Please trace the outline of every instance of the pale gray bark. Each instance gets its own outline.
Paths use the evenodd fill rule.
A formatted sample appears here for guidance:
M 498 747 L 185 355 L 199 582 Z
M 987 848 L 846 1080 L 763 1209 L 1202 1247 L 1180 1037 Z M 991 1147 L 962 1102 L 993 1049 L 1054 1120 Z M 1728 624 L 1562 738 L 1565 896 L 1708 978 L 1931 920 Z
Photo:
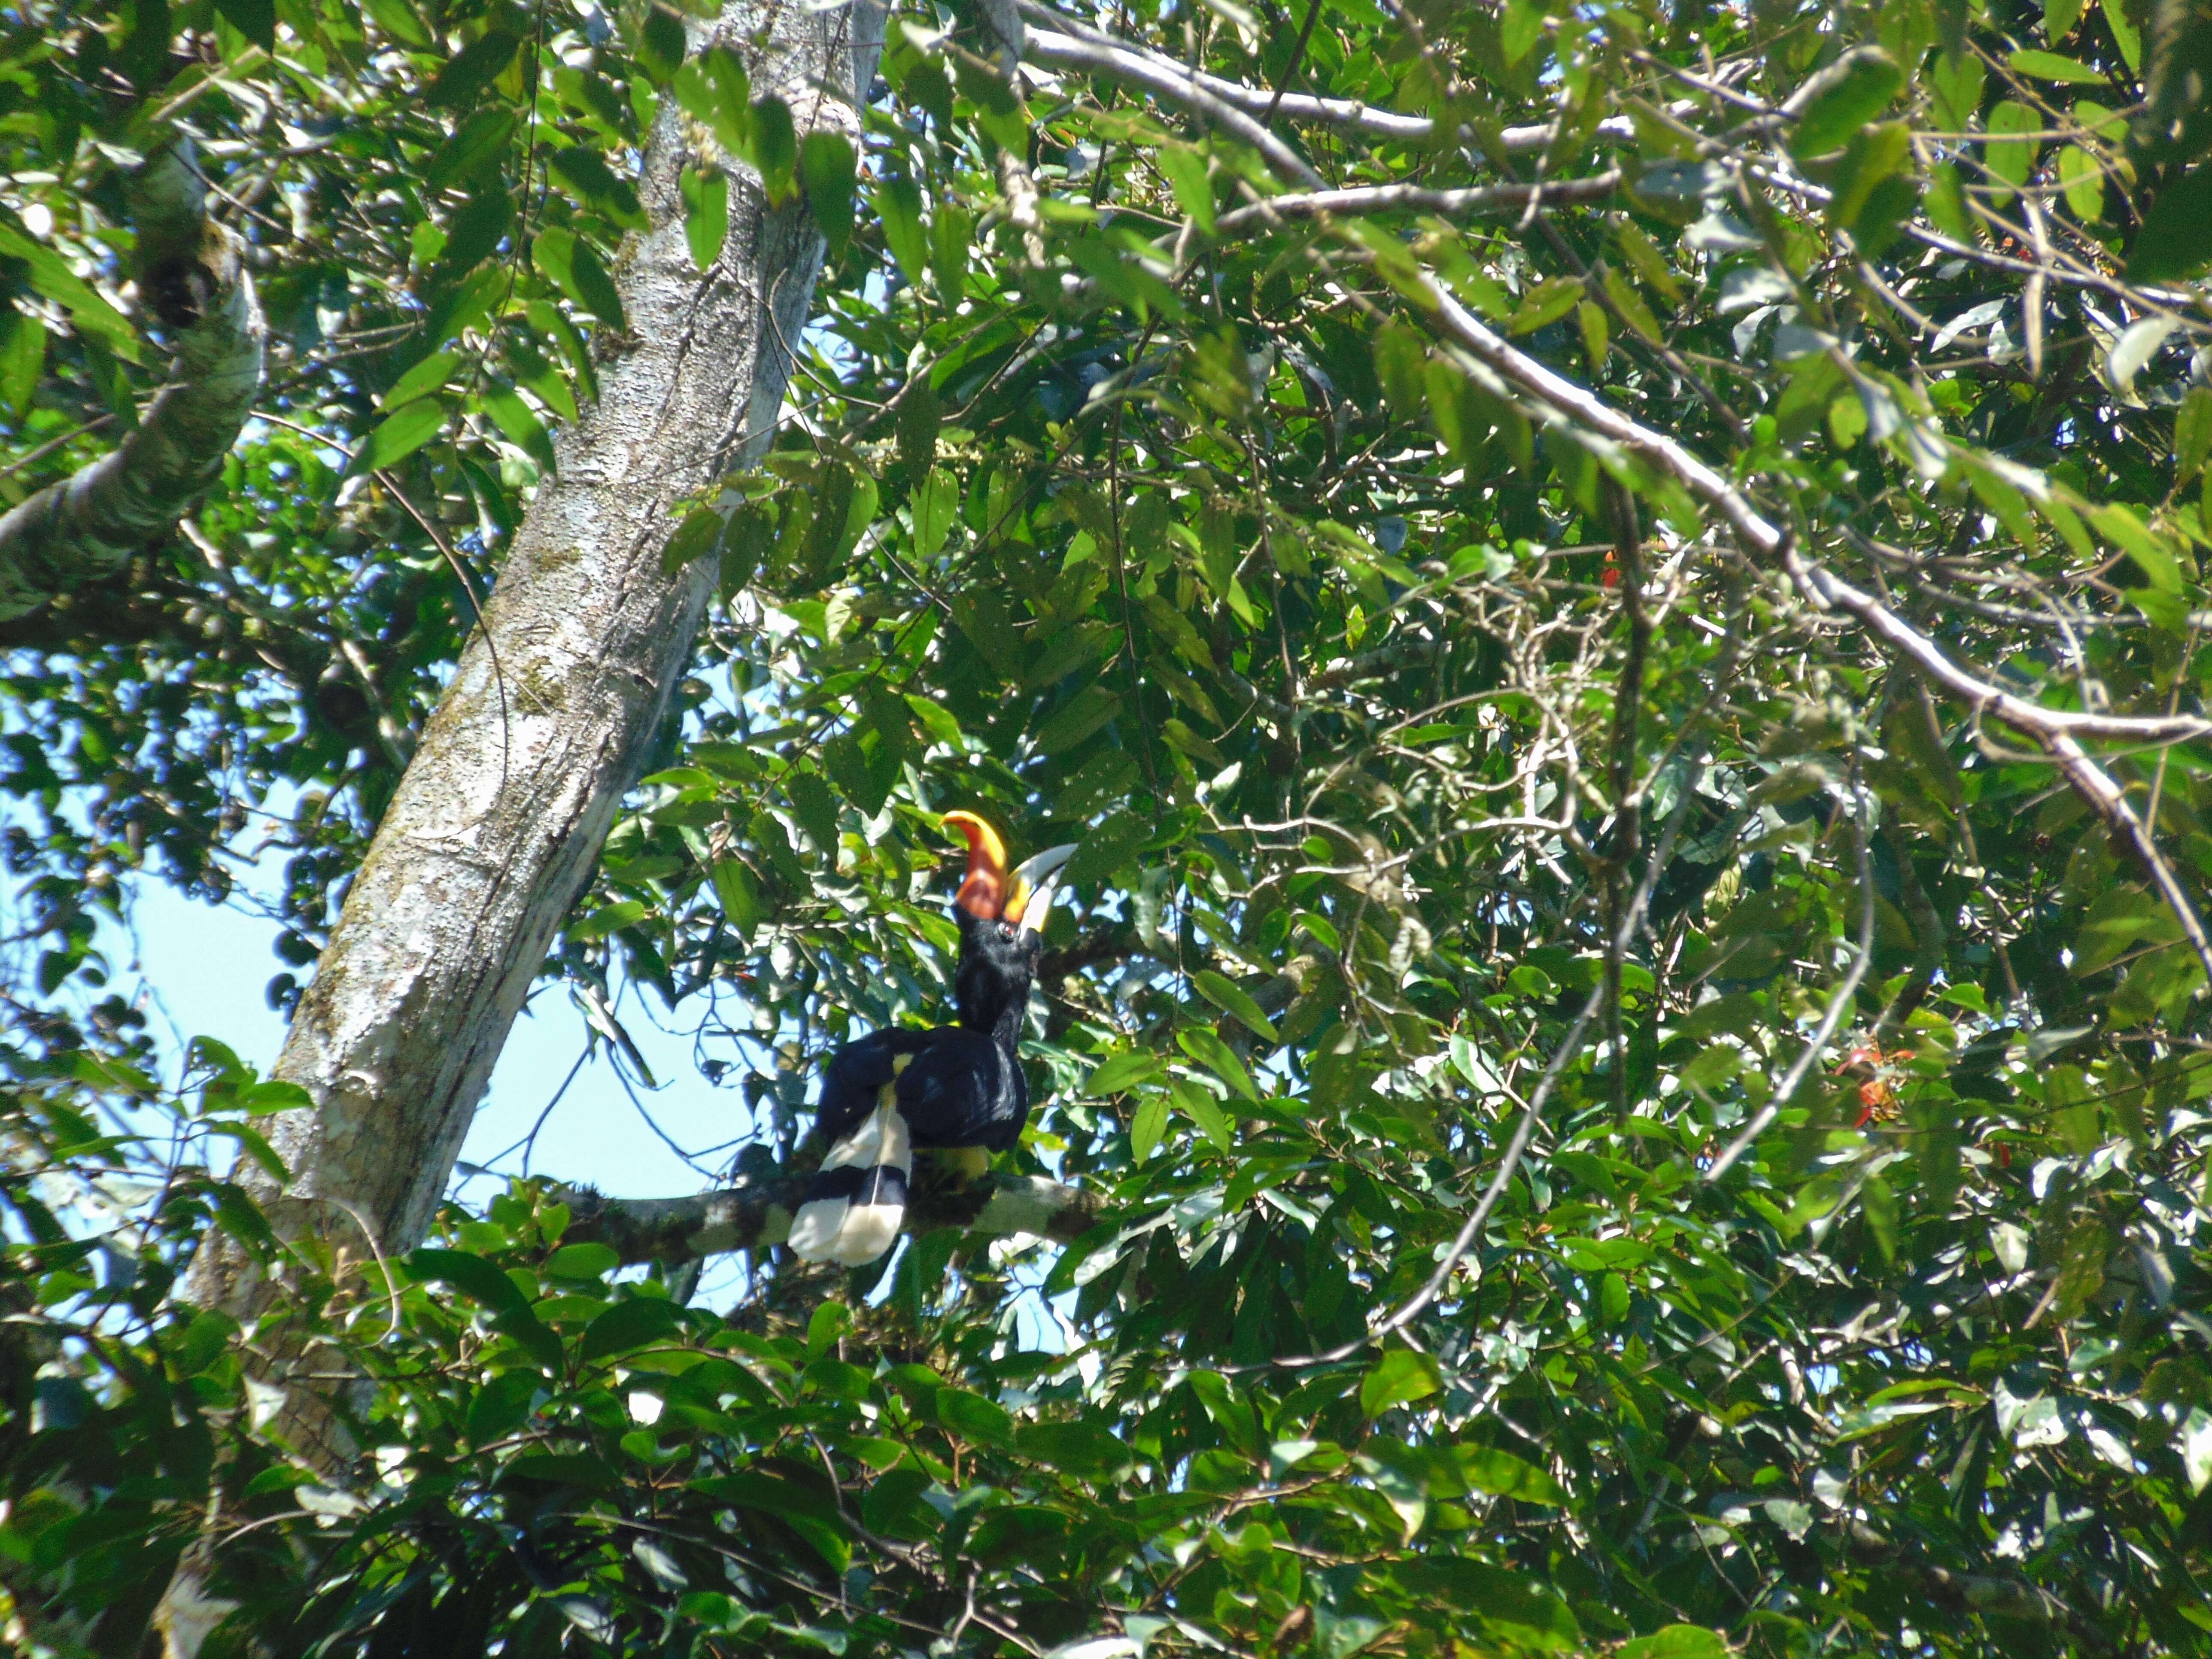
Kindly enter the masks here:
M 331 1237 L 360 1260 L 366 1241 L 387 1255 L 410 1248 L 424 1232 L 509 1029 L 639 768 L 687 660 L 714 581 L 711 559 L 666 573 L 662 551 L 690 498 L 739 465 L 770 436 L 790 368 L 783 345 L 802 331 L 822 257 L 822 238 L 797 202 L 770 211 L 750 169 L 732 170 L 730 233 L 720 263 L 702 275 L 687 249 L 678 175 L 707 145 L 666 100 L 647 149 L 640 191 L 651 221 L 617 270 L 631 337 L 600 372 L 600 401 L 557 440 L 558 472 L 541 487 L 501 574 L 486 618 L 424 733 L 346 899 L 342 918 L 295 1015 L 275 1074 L 305 1086 L 315 1105 L 273 1121 L 270 1141 L 291 1171 L 282 1189 L 249 1164 L 237 1171 L 285 1237 Z M 756 90 L 782 94 L 801 132 L 830 124 L 856 136 L 855 94 L 873 76 L 883 14 L 872 1 L 824 9 L 740 0 L 696 45 L 726 42 L 747 58 Z M 263 1299 L 250 1261 L 220 1242 L 194 1261 L 185 1295 L 244 1314 Z
M 149 544 L 167 536 L 195 498 L 214 482 L 261 388 L 266 327 L 237 237 L 205 216 L 205 190 L 189 143 L 181 140 L 151 158 L 133 186 L 134 218 L 140 239 L 140 288 L 163 321 L 180 329 L 170 381 L 155 397 L 136 428 L 111 452 L 29 497 L 0 519 L 0 621 L 24 616 L 59 594 L 114 573 Z

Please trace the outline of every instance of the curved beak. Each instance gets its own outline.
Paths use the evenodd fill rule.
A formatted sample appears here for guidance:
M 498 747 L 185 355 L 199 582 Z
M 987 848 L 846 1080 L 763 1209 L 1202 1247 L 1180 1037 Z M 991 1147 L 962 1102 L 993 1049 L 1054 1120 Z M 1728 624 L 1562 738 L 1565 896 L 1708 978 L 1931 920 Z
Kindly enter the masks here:
M 1026 932 L 1042 933 L 1054 899 L 1060 872 L 1077 851 L 1077 843 L 1057 846 L 1037 854 L 1017 867 L 1012 874 L 1008 894 L 1002 912 L 1003 919 L 1020 924 Z

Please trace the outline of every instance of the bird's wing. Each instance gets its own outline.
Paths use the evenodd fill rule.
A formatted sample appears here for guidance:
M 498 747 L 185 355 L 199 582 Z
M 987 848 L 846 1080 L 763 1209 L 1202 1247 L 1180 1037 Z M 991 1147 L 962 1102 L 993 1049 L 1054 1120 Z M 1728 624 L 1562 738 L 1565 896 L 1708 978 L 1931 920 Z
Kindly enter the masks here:
M 910 1127 L 914 1146 L 935 1148 L 981 1146 L 1002 1151 L 1018 1138 L 1028 1109 L 1026 1085 L 1020 1070 L 986 1032 L 942 1027 L 897 1077 L 896 1099 Z
M 818 1127 L 833 1144 L 862 1121 L 878 1105 L 882 1091 L 902 1073 L 901 1057 L 911 1058 L 928 1049 L 943 1032 L 893 1026 L 847 1043 L 834 1054 L 824 1072 L 817 1114 Z

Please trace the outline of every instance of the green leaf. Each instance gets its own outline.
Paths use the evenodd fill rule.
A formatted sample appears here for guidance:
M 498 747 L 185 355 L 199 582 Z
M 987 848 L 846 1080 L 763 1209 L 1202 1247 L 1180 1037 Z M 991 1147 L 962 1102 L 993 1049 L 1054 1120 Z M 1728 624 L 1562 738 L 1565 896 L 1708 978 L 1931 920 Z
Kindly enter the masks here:
M 617 1303 L 592 1320 L 585 1332 L 579 1348 L 579 1358 L 586 1362 L 602 1359 L 665 1342 L 681 1325 L 680 1313 L 673 1304 L 656 1297 L 636 1297 Z
M 2103 84 L 2108 78 L 2102 71 L 2064 56 L 2041 50 L 2026 49 L 2012 52 L 2008 60 L 2011 68 L 2021 74 L 2042 80 L 2074 84 Z
M 421 1247 L 400 1261 L 403 1270 L 418 1282 L 446 1283 L 495 1313 L 528 1315 L 530 1306 L 522 1293 L 503 1271 L 481 1255 L 449 1249 Z
M 2086 224 L 2094 224 L 2103 216 L 2105 180 L 2102 165 L 2094 155 L 2076 143 L 2060 150 L 2057 160 L 2058 174 L 2069 212 Z
M 2130 75 L 2140 75 L 2142 64 L 2142 46 L 2140 29 L 2128 16 L 2124 3 L 2100 8 Z
M 1453 1449 L 1452 1457 L 1462 1476 L 1469 1487 L 1489 1494 L 1553 1505 L 1565 1505 L 1571 1497 L 1548 1474 L 1510 1453 L 1493 1448 L 1463 1446 Z
M 1394 1407 L 1427 1397 L 1441 1389 L 1442 1381 L 1434 1361 L 1427 1355 L 1402 1348 L 1387 1352 L 1362 1381 L 1359 1394 L 1360 1410 L 1370 1419 Z
M 567 932 L 569 938 L 581 943 L 604 938 L 644 918 L 647 913 L 647 905 L 640 900 L 623 900 L 604 907 L 586 917 L 569 924 Z
M 267 52 L 275 50 L 275 30 L 276 20 L 274 0 L 216 0 L 217 12 L 248 40 Z
M 384 32 L 400 43 L 420 48 L 428 48 L 436 44 L 435 37 L 409 0 L 367 0 L 367 11 Z M 270 11 L 270 40 L 261 41 L 233 18 L 234 25 L 267 49 L 273 48 L 274 6 Z
M 2202 469 L 2208 456 L 2212 454 L 2212 389 L 2199 387 L 2192 389 L 2175 416 L 2174 457 L 2178 483 L 2185 483 Z
M 712 867 L 713 884 L 722 911 L 741 939 L 748 939 L 768 913 L 761 900 L 751 872 L 742 860 L 732 856 L 715 860 Z
M 1025 1424 L 1016 1431 L 1016 1446 L 1022 1456 L 1092 1479 L 1110 1479 L 1137 1463 L 1139 1455 L 1131 1447 L 1100 1428 L 1082 1423 Z
M 2147 529 L 2133 510 L 2124 502 L 2103 501 L 2090 507 L 2087 515 L 2093 526 L 2127 554 L 2157 591 L 2177 595 L 2181 590 L 2181 574 L 2176 557 L 2160 538 Z
M 1193 975 L 1193 985 L 1210 1003 L 1239 1020 L 1254 1033 L 1273 1045 L 1281 1042 L 1278 1033 L 1254 999 L 1241 988 L 1217 972 L 1200 969 Z
M 2192 1493 L 2201 1493 L 2212 1480 L 2212 1416 L 2202 1406 L 2193 1406 L 2181 1426 L 2179 1439 L 2184 1471 Z
M 1827 210 L 1832 222 L 1856 234 L 1881 186 L 1910 161 L 1911 132 L 1905 122 L 1892 122 L 1863 127 L 1853 135 L 1832 177 L 1832 197 Z
M 423 167 L 423 179 L 433 189 L 441 189 L 462 179 L 492 168 L 504 157 L 517 129 L 514 113 L 502 105 L 478 110 L 462 122 L 428 159 Z
M 620 1266 L 620 1255 L 607 1245 L 593 1242 L 562 1246 L 548 1257 L 542 1269 L 548 1277 L 587 1280 L 602 1279 Z
M 808 206 L 826 241 L 831 264 L 841 261 L 850 239 L 853 226 L 855 160 L 851 144 L 842 134 L 825 128 L 809 132 L 798 148 L 797 169 Z
M 1119 708 L 1119 696 L 1094 683 L 1080 690 L 1036 732 L 1035 740 L 1039 751 L 1047 756 L 1057 755 L 1074 747 L 1103 726 Z
M 1140 1165 L 1149 1161 L 1164 1139 L 1167 1121 L 1167 1103 L 1164 1095 L 1152 1092 L 1140 1099 L 1132 1119 L 1130 1132 L 1131 1158 L 1133 1164 Z
M 878 179 L 873 185 L 874 200 L 888 246 L 909 286 L 919 291 L 926 289 L 928 279 L 928 240 L 923 223 L 921 191 L 915 182 L 901 174 Z
M 2212 164 L 2201 164 L 2166 187 L 2147 211 L 2128 258 L 2127 275 L 2131 283 L 2154 283 L 2192 279 L 2212 266 Z
M 703 169 L 687 167 L 679 175 L 679 192 L 685 204 L 685 234 L 693 264 L 702 272 L 712 268 L 721 255 L 727 236 L 729 187 L 727 177 L 718 168 Z
M 606 1461 L 589 1453 L 532 1453 L 516 1457 L 503 1471 L 508 1479 L 542 1482 L 556 1486 L 569 1486 L 598 1492 L 611 1493 L 620 1489 L 621 1481 Z M 574 1601 L 584 1601 L 581 1596 L 568 1598 Z
M 597 150 L 581 145 L 554 149 L 546 158 L 549 170 L 580 203 L 596 210 L 623 228 L 643 230 L 648 225 L 635 187 L 628 179 L 617 176 Z
M 380 406 L 389 410 L 401 407 L 426 394 L 443 388 L 463 362 L 462 354 L 448 349 L 432 353 L 407 370 L 379 399 Z
M 471 1444 L 481 1448 L 507 1437 L 528 1419 L 538 1392 L 546 1381 L 538 1370 L 517 1369 L 499 1373 L 489 1380 L 469 1403 L 465 1419 L 465 1433 Z
M 2096 973 L 2145 945 L 2178 943 L 2184 935 L 2172 911 L 2160 899 L 2132 889 L 2116 886 L 2106 889 L 2089 905 L 2077 928 L 2071 971 L 2076 978 Z
M 936 1391 L 934 1404 L 939 1419 L 949 1430 L 968 1439 L 993 1446 L 1006 1446 L 1012 1443 L 1013 1419 L 1001 1406 L 970 1391 L 945 1387 Z
M 949 309 L 957 307 L 964 296 L 973 218 L 964 209 L 940 197 L 934 208 L 931 225 L 931 263 L 939 303 Z
M 1988 118 L 1988 137 L 1984 144 L 1985 166 L 1994 177 L 2015 188 L 2026 183 L 2039 150 L 2039 140 L 2017 136 L 2039 131 L 2043 119 L 2033 109 L 2015 100 L 2005 100 L 1996 106 Z M 2002 198 L 2009 200 L 2009 191 Z
M 841 1302 L 826 1301 L 817 1305 L 808 1322 L 806 1347 L 810 1358 L 818 1359 L 827 1354 L 841 1337 L 852 1327 L 852 1311 Z
M 749 79 L 742 61 L 726 46 L 717 46 L 684 66 L 672 77 L 671 87 L 683 109 L 710 131 L 732 156 L 750 158 L 753 150 L 754 126 Z
M 933 741 L 950 745 L 957 753 L 963 749 L 967 739 L 957 717 L 939 702 L 910 694 L 902 700 L 919 724 Z
M 1092 1072 L 1083 1088 L 1085 1095 L 1097 1099 L 1121 1092 L 1139 1084 L 1160 1077 L 1163 1069 L 1157 1057 L 1142 1050 L 1131 1050 L 1109 1059 Z
M 235 1098 L 239 1106 L 252 1116 L 259 1117 L 285 1111 L 313 1109 L 314 1099 L 304 1087 L 289 1081 L 272 1079 L 258 1081 L 240 1091 Z
M 439 72 L 422 96 L 430 106 L 459 108 L 469 105 L 509 66 L 520 43 L 520 36 L 507 29 L 495 27 L 469 44 Z
M 1110 879 L 1149 839 L 1149 826 L 1133 813 L 1123 810 L 1111 814 L 1090 831 L 1063 872 L 1063 881 L 1070 887 L 1087 885 Z
M 512 386 L 495 380 L 478 393 L 478 403 L 506 438 L 528 454 L 544 472 L 550 475 L 556 470 L 556 459 L 550 434 L 537 414 Z
M 639 65 L 656 85 L 666 85 L 683 64 L 687 47 L 686 31 L 681 16 L 668 6 L 654 3 L 648 8 L 639 32 L 636 56 Z
M 67 311 L 74 325 L 82 333 L 98 339 L 116 356 L 132 363 L 141 361 L 137 336 L 129 321 L 74 271 L 55 251 L 8 224 L 0 224 L 0 255 L 21 260 L 28 267 L 29 283 L 36 293 Z
M 360 473 L 392 466 L 439 435 L 446 422 L 447 412 L 441 400 L 428 397 L 396 409 L 374 428 L 356 451 L 351 471 Z
M 750 105 L 751 156 L 761 175 L 771 204 L 779 204 L 793 192 L 799 148 L 790 110 L 781 99 L 769 95 Z
M 1505 1569 L 1471 1561 L 1454 1562 L 1446 1569 L 1455 1581 L 1464 1604 L 1475 1609 L 1484 1624 L 1522 1648 L 1562 1652 L 1582 1647 L 1582 1632 L 1566 1605 L 1544 1586 Z
M 1526 293 L 1507 325 L 1507 331 L 1516 337 L 1533 332 L 1572 312 L 1586 295 L 1585 284 L 1577 278 L 1563 276 L 1547 279 Z
M 1172 142 L 1161 144 L 1153 158 L 1169 180 L 1180 205 L 1202 233 L 1211 237 L 1215 228 L 1215 207 L 1207 155 L 1197 148 Z
M 1897 64 L 1881 52 L 1863 50 L 1852 54 L 1829 83 L 1818 92 L 1802 111 L 1789 139 L 1793 153 L 1802 158 L 1822 155 L 1840 148 L 1859 129 L 1887 108 L 1904 85 L 1904 76 Z
M 1936 228 L 1956 240 L 1972 240 L 1974 224 L 1965 204 L 1965 196 L 1957 164 L 1943 160 L 1931 167 L 1924 201 L 1930 219 Z
M 1211 1070 L 1238 1094 L 1255 1102 L 1259 1098 L 1258 1091 L 1241 1060 L 1211 1026 L 1187 1026 L 1176 1032 L 1176 1042 L 1187 1054 Z
M 258 1132 L 234 1121 L 213 1121 L 208 1123 L 209 1132 L 236 1142 L 242 1152 L 274 1181 L 282 1183 L 290 1180 L 290 1172 L 284 1162 Z
M 38 319 L 19 310 L 9 313 L 5 341 L 0 343 L 0 409 L 19 420 L 27 409 L 43 376 L 46 347 L 46 331 Z
M 1662 337 L 1659 320 L 1642 295 L 1620 271 L 1607 267 L 1601 279 L 1606 294 L 1637 334 L 1647 341 L 1656 344 Z
M 1711 1630 L 1682 1623 L 1667 1626 L 1652 1635 L 1631 1640 L 1615 1650 L 1614 1659 L 1729 1659 L 1734 1652 L 1723 1637 Z
M 1953 133 L 1963 133 L 1979 111 L 1987 74 L 1980 57 L 1970 52 L 1942 53 L 1929 78 L 1936 119 L 1942 128 Z
M 543 231 L 533 244 L 532 255 L 536 267 L 575 302 L 605 325 L 620 332 L 628 326 L 623 307 L 611 279 L 591 247 L 568 229 L 554 228 Z
M 1211 1092 L 1203 1087 L 1188 1080 L 1178 1080 L 1170 1086 L 1176 1103 L 1192 1119 L 1206 1139 L 1224 1154 L 1233 1152 L 1237 1145 L 1234 1127 Z
M 957 482 L 950 472 L 939 469 L 932 471 L 912 496 L 911 507 L 915 553 L 921 559 L 932 559 L 945 544 L 956 516 L 961 495 Z
M 661 566 L 664 574 L 673 576 L 696 561 L 717 550 L 725 527 L 722 514 L 711 506 L 693 508 L 671 534 L 663 550 Z
M 692 1481 L 690 1489 L 736 1507 L 755 1510 L 777 1516 L 792 1526 L 842 1573 L 850 1559 L 850 1543 L 834 1504 L 796 1482 L 757 1470 L 747 1471 Z

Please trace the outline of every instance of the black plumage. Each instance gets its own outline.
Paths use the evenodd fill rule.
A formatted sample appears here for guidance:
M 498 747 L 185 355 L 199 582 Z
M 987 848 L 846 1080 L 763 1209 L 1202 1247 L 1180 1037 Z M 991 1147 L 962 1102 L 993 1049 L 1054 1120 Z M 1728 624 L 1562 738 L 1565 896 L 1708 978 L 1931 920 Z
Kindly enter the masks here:
M 1027 1118 L 1030 1097 L 1017 1051 L 1042 943 L 1037 927 L 1050 905 L 1052 875 L 1073 848 L 1054 848 L 1008 875 L 997 836 L 970 829 L 971 863 L 956 910 L 962 941 L 953 987 L 958 1024 L 927 1030 L 890 1027 L 838 1048 L 825 1071 L 817 1118 L 831 1146 L 791 1229 L 792 1247 L 800 1256 L 860 1265 L 888 1250 L 902 1220 L 913 1149 L 978 1149 L 994 1154 L 1016 1146 Z M 947 818 L 980 826 L 981 822 L 957 813 Z

